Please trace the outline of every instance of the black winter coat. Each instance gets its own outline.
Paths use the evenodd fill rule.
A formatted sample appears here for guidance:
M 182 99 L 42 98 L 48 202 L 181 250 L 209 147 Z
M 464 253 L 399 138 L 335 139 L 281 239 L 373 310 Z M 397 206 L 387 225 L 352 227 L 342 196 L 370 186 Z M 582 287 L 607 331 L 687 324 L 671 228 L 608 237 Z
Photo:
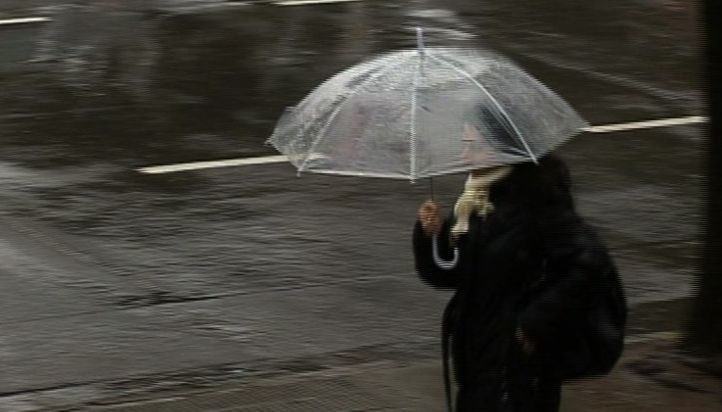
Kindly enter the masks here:
M 416 269 L 422 280 L 434 287 L 455 290 L 455 294 L 447 308 L 445 322 L 450 334 L 455 377 L 458 384 L 457 411 L 558 411 L 561 373 L 557 373 L 559 351 L 575 340 L 574 330 L 586 308 L 593 300 L 595 277 L 613 263 L 593 231 L 575 212 L 570 194 L 568 175 L 562 163 L 554 158 L 546 158 L 537 166 L 530 164 L 517 165 L 511 174 L 491 188 L 490 198 L 496 210 L 486 217 L 476 216 L 471 218 L 468 232 L 456 241 L 460 257 L 457 267 L 447 270 L 441 269 L 433 261 L 431 240 L 422 232 L 420 222 L 416 222 L 413 238 Z M 440 252 L 445 259 L 453 257 L 449 234 L 453 216 L 446 219 L 438 239 Z M 518 326 L 536 346 L 531 357 L 524 354 L 514 335 Z

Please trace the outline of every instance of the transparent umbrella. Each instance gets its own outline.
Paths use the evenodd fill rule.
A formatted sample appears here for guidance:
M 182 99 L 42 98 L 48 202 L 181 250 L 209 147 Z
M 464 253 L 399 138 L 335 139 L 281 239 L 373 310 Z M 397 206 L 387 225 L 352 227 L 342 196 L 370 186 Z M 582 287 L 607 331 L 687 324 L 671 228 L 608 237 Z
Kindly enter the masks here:
M 418 29 L 417 49 L 394 51 L 359 64 L 339 73 L 320 85 L 297 105 L 286 110 L 268 141 L 302 172 L 405 179 L 413 180 L 476 169 L 536 160 L 589 125 L 562 98 L 500 54 L 485 50 L 423 46 L 422 30 Z

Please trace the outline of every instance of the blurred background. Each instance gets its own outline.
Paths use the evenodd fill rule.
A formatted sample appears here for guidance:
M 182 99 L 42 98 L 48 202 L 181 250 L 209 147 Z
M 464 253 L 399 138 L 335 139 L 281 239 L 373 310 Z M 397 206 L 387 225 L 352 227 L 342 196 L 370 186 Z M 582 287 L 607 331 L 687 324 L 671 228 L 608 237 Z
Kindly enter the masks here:
M 290 163 L 273 163 L 151 175 L 138 172 L 141 167 L 210 160 L 271 156 L 278 154 L 264 144 L 280 114 L 333 74 L 381 52 L 415 46 L 415 26 L 424 27 L 427 45 L 489 46 L 504 53 L 558 93 L 594 126 L 706 115 L 701 87 L 699 12 L 690 0 L 608 0 L 600 3 L 565 0 L 476 1 L 472 0 L 349 1 L 325 4 L 291 4 L 281 1 L 159 0 L 92 1 L 0 0 L 0 326 L 0 410 L 330 410 L 442 410 L 439 350 L 439 318 L 449 294 L 430 289 L 415 277 L 410 240 L 417 207 L 429 195 L 426 183 L 304 175 L 299 179 Z M 704 122 L 700 121 L 606 133 L 583 133 L 559 151 L 571 168 L 580 212 L 602 232 L 620 268 L 632 312 L 629 328 L 630 343 L 658 344 L 678 339 L 688 319 L 700 254 Z M 438 198 L 448 211 L 462 187 L 464 176 L 449 176 L 435 181 Z M 592 398 L 569 389 L 567 410 L 596 410 L 574 404 Z M 369 370 L 387 370 L 385 378 L 332 378 Z M 189 407 L 190 394 L 202 393 L 205 401 Z M 601 396 L 625 400 L 618 387 Z

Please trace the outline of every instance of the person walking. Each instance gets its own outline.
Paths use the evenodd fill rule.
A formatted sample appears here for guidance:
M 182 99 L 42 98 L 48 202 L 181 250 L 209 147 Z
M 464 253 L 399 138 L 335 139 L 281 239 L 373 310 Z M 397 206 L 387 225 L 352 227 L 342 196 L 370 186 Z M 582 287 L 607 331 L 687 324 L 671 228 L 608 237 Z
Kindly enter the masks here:
M 435 288 L 452 289 L 455 293 L 446 308 L 442 325 L 445 363 L 449 340 L 457 385 L 456 412 L 550 412 L 559 410 L 562 384 L 565 378 L 583 376 L 592 363 L 606 362 L 601 368 L 603 373 L 613 365 L 621 352 L 621 337 L 611 333 L 603 337 L 608 342 L 606 359 L 589 359 L 599 346 L 596 340 L 580 335 L 594 306 L 603 307 L 607 288 L 598 286 L 607 279 L 616 279 L 616 268 L 602 241 L 576 211 L 571 193 L 571 180 L 567 166 L 557 156 L 547 155 L 535 163 L 530 162 L 472 170 L 452 213 L 444 220 L 438 204 L 429 199 L 420 207 L 413 234 L 413 248 L 417 273 L 423 281 Z M 618 335 L 627 315 L 622 295 L 609 322 Z M 466 125 L 463 140 L 471 143 L 480 137 L 472 126 Z M 466 150 L 464 157 L 485 156 L 489 154 Z M 617 294 L 621 292 L 621 285 L 612 285 Z M 447 374 L 447 397 L 451 406 Z

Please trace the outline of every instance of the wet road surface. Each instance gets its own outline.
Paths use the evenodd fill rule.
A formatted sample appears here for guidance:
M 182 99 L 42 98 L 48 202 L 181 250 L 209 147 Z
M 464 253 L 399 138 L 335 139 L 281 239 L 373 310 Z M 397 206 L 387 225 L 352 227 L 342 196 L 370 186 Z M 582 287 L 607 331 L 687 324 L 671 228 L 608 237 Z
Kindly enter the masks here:
M 252 364 L 260 359 L 296 358 L 376 345 L 405 344 L 420 351 L 437 344 L 438 320 L 448 294 L 427 289 L 413 274 L 410 233 L 417 207 L 427 197 L 427 186 L 405 182 L 308 175 L 299 178 L 287 163 L 148 176 L 135 171 L 138 166 L 277 154 L 263 145 L 283 107 L 295 103 L 325 78 L 377 52 L 414 45 L 415 26 L 425 26 L 429 45 L 490 45 L 503 51 L 569 101 L 593 125 L 704 114 L 699 94 L 693 11 L 650 1 L 571 6 L 565 1 L 480 5 L 467 1 L 414 1 L 395 6 L 372 0 L 335 5 L 282 7 L 262 3 L 217 7 L 220 2 L 170 1 L 58 5 L 49 1 L 0 8 L 2 16 L 51 15 L 54 20 L 41 26 L 0 28 L 0 35 L 14 40 L 0 45 L 0 226 L 0 271 L 1 391 L 7 401 L 42 390 L 67 388 L 55 402 L 91 397 L 102 383 L 153 375 L 158 382 L 174 371 Z M 560 150 L 572 169 L 581 212 L 600 229 L 617 259 L 632 304 L 676 300 L 692 293 L 699 220 L 702 124 L 603 134 L 583 134 Z M 461 187 L 462 175 L 434 180 L 439 200 L 449 208 Z

